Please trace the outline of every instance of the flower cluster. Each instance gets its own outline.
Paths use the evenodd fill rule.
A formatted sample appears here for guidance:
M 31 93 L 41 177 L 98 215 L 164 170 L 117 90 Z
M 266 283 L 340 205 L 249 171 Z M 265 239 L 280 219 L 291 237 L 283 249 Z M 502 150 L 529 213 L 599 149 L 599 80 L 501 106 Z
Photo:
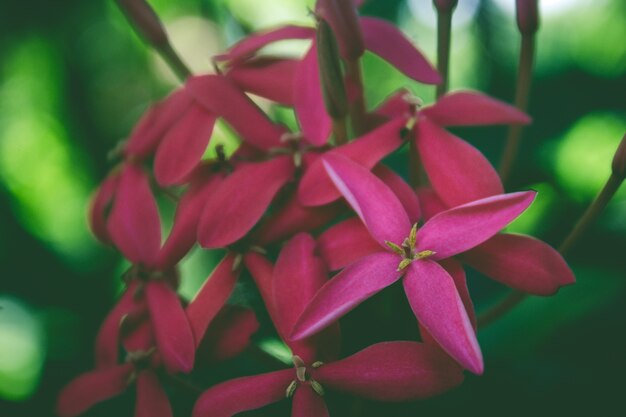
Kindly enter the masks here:
M 533 237 L 500 232 L 533 202 L 534 191 L 505 193 L 500 177 L 481 152 L 446 129 L 452 126 L 528 124 L 531 119 L 514 107 L 474 91 L 452 91 L 426 107 L 407 90 L 389 92 L 388 99 L 375 109 L 366 109 L 359 59 L 366 50 L 378 55 L 411 79 L 427 84 L 439 84 L 442 78 L 409 39 L 388 21 L 358 15 L 359 1 L 319 0 L 313 14 L 315 27 L 287 26 L 249 36 L 215 59 L 217 74 L 189 76 L 182 87 L 146 111 L 119 153 L 121 161 L 99 187 L 90 209 L 90 224 L 97 239 L 114 247 L 133 265 L 124 275 L 126 290 L 101 327 L 96 340 L 95 369 L 74 379 L 59 396 L 58 411 L 62 417 L 78 416 L 93 405 L 136 387 L 136 416 L 172 416 L 172 411 L 162 382 L 193 370 L 199 361 L 210 364 L 239 355 L 259 326 L 253 310 L 226 304 L 241 274 L 253 279 L 277 334 L 292 352 L 293 367 L 218 383 L 200 394 L 193 411 L 193 417 L 229 416 L 289 398 L 295 416 L 328 416 L 324 393 L 331 390 L 382 401 L 405 401 L 436 395 L 461 384 L 464 369 L 481 375 L 484 361 L 476 337 L 476 319 L 465 279 L 464 263 L 511 288 L 532 294 L 549 296 L 575 279 L 558 251 Z M 339 319 L 362 302 L 399 280 L 419 325 L 421 340 L 380 342 L 349 356 L 341 355 Z M 197 242 L 204 249 L 223 249 L 227 253 L 192 300 L 183 300 L 176 292 L 181 278 L 176 267 Z M 218 118 L 227 123 L 242 140 L 238 149 L 228 157 L 219 146 L 210 158 L 203 158 Z M 409 147 L 411 174 L 426 173 L 423 182 L 410 185 L 382 160 L 404 146 Z M 308 50 L 299 59 L 265 55 L 264 46 L 285 39 L 309 39 Z M 300 130 L 291 131 L 264 112 L 251 95 L 294 110 Z M 163 240 L 157 195 L 167 195 L 177 200 L 173 225 Z

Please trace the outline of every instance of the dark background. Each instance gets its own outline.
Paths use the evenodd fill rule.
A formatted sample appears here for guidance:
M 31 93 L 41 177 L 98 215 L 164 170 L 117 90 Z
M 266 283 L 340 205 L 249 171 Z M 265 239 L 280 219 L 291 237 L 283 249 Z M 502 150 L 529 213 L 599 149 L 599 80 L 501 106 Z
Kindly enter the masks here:
M 85 213 L 90 193 L 111 166 L 105 155 L 125 136 L 144 109 L 178 84 L 164 65 L 136 36 L 112 1 L 1 1 L 0 8 L 0 308 L 0 417 L 51 416 L 55 398 L 65 382 L 91 368 L 94 333 L 122 287 L 119 277 L 126 266 L 115 252 L 97 244 L 86 228 Z M 329 395 L 331 415 L 564 415 L 624 415 L 626 358 L 626 186 L 568 258 L 577 275 L 578 283 L 559 292 L 554 298 L 529 298 L 508 316 L 478 333 L 486 363 L 485 376 L 468 376 L 463 386 L 439 397 L 411 404 L 389 405 Z M 537 60 L 530 109 L 534 124 L 527 130 L 510 189 L 531 188 L 539 191 L 537 203 L 510 229 L 538 236 L 555 245 L 559 243 L 608 177 L 611 157 L 626 128 L 626 1 L 542 0 L 542 24 L 537 43 Z M 303 0 L 160 0 L 151 2 L 163 18 L 177 48 L 196 73 L 210 69 L 209 57 L 252 30 L 286 22 L 310 22 Z M 514 0 L 461 0 L 454 21 L 451 88 L 474 88 L 512 102 L 519 38 L 512 13 Z M 344 319 L 344 353 L 351 353 L 376 340 L 416 337 L 415 323 L 399 290 L 393 289 L 366 303 Z M 435 48 L 434 16 L 430 0 L 369 0 L 362 12 L 394 20 L 432 60 Z M 407 86 L 429 103 L 435 89 L 410 82 L 373 55 L 364 57 L 368 104 L 376 104 L 396 87 Z M 181 266 L 185 277 L 182 294 L 190 298 L 220 256 L 198 250 Z M 483 151 L 497 164 L 506 131 L 503 127 L 457 130 Z M 505 295 L 505 289 L 469 270 L 469 286 L 479 312 Z M 248 354 L 213 371 L 213 377 L 192 376 L 204 388 L 211 379 L 270 370 Z M 133 394 L 129 394 L 92 409 L 91 416 L 132 415 Z M 254 341 L 279 358 L 285 351 L 275 339 L 263 313 L 259 316 L 264 325 Z M 177 415 L 187 415 L 194 396 L 176 386 L 168 386 Z M 232 302 L 259 308 L 258 295 L 245 278 Z M 403 149 L 387 161 L 402 171 L 407 157 Z M 254 415 L 273 415 L 290 406 L 285 402 Z M 233 135 L 223 128 L 218 134 L 221 142 L 233 146 Z M 286 53 L 303 49 L 303 43 L 279 46 Z M 366 337 L 364 329 L 381 329 Z

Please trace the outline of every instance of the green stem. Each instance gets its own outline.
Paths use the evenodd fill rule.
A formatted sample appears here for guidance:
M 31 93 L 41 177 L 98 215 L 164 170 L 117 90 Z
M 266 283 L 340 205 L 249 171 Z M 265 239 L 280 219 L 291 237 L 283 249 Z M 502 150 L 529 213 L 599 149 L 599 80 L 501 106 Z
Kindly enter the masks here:
M 624 179 L 612 174 L 603 188 L 578 221 L 574 227 L 559 247 L 558 250 L 564 257 L 568 254 L 572 248 L 588 230 L 590 226 L 594 223 L 606 207 L 619 188 Z M 478 317 L 478 325 L 480 329 L 493 322 L 504 315 L 529 296 L 527 294 L 517 291 L 513 291 L 493 307 Z
M 446 11 L 438 10 L 437 37 L 437 68 L 442 80 L 440 84 L 436 86 L 436 95 L 438 99 L 447 92 L 449 84 L 449 61 L 450 55 L 451 33 L 452 10 Z
M 182 60 L 173 48 L 169 42 L 166 45 L 160 48 L 156 48 L 156 50 L 161 56 L 176 75 L 180 81 L 184 83 L 187 78 L 192 74 L 190 70 Z
M 346 76 L 361 94 L 350 104 L 349 113 L 351 119 L 353 132 L 357 137 L 366 132 L 366 108 L 363 85 L 362 73 L 359 59 L 351 61 L 346 61 Z
M 348 143 L 348 137 L 346 119 L 345 117 L 342 117 L 338 119 L 333 119 L 333 133 L 335 140 L 335 145 L 338 146 Z
M 523 34 L 521 43 L 518 74 L 516 87 L 515 106 L 520 110 L 526 112 L 528 105 L 534 56 L 534 45 L 535 41 L 534 34 Z M 512 125 L 509 129 L 507 138 L 499 170 L 503 183 L 507 183 L 511 174 L 518 152 L 523 129 L 523 125 Z

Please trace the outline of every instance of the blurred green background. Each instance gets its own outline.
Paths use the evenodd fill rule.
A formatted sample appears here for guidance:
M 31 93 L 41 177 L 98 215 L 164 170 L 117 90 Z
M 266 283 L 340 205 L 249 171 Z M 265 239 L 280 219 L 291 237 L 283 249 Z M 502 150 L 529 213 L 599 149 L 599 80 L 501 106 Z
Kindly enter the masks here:
M 127 134 L 145 108 L 177 85 L 175 78 L 160 59 L 141 42 L 112 1 L 0 1 L 0 417 L 53 415 L 53 404 L 60 388 L 76 375 L 91 368 L 93 336 L 120 289 L 124 263 L 115 252 L 97 244 L 86 228 L 85 213 L 90 193 L 111 167 L 105 155 Z M 330 397 L 331 415 L 454 415 L 579 414 L 614 415 L 624 411 L 626 360 L 626 185 L 599 221 L 569 257 L 579 282 L 549 299 L 530 298 L 508 316 L 479 333 L 487 367 L 484 377 L 469 376 L 461 387 L 438 398 L 396 406 Z M 531 187 L 539 191 L 538 201 L 510 230 L 532 234 L 557 245 L 608 177 L 611 157 L 626 129 L 626 3 L 622 0 L 540 0 L 542 13 L 530 110 L 535 122 L 526 130 L 511 189 Z M 195 72 L 210 71 L 210 57 L 253 30 L 288 22 L 311 24 L 309 0 L 152 0 L 152 4 L 164 20 L 174 44 Z M 454 17 L 451 88 L 475 88 L 510 102 L 513 98 L 519 38 L 514 21 L 514 0 L 461 0 Z M 434 62 L 436 20 L 430 0 L 368 0 L 362 12 L 395 21 Z M 394 89 L 405 85 L 430 103 L 435 89 L 410 82 L 374 55 L 364 59 L 368 104 L 375 105 Z M 457 130 L 487 154 L 495 164 L 503 147 L 504 127 Z M 181 292 L 189 298 L 219 257 L 198 251 L 181 267 L 187 277 Z M 383 339 L 405 334 L 388 329 L 396 311 L 371 316 L 366 306 L 345 318 L 347 328 L 380 326 Z M 479 311 L 499 299 L 506 290 L 470 271 L 469 286 Z M 89 416 L 131 415 L 133 399 L 131 394 L 95 408 Z M 171 389 L 176 415 L 187 415 L 192 397 Z M 362 348 L 368 343 L 346 330 L 347 352 Z M 303 43 L 278 45 L 283 52 L 302 50 Z M 389 159 L 390 164 L 405 164 L 403 150 Z M 245 357 L 239 364 L 241 374 L 252 373 Z M 274 415 L 279 407 L 258 415 Z M 262 344 L 269 351 L 271 341 Z

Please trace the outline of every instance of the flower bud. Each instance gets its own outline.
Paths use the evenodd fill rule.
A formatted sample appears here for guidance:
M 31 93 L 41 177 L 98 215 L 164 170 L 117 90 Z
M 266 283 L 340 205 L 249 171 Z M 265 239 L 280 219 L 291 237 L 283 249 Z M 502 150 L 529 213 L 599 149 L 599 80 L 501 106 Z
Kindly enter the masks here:
M 618 147 L 612 162 L 612 170 L 613 176 L 621 180 L 626 179 L 626 134 L 625 134 Z
M 457 6 L 458 0 L 433 0 L 433 2 L 435 6 L 439 12 L 450 12 Z
M 316 6 L 315 12 L 318 17 L 327 21 L 335 34 L 341 55 L 346 60 L 353 61 L 359 58 L 365 52 L 364 43 L 356 7 L 353 0 L 318 0 Z
M 535 33 L 538 29 L 539 23 L 538 0 L 516 0 L 517 18 L 517 22 L 520 32 L 525 35 L 530 35 Z
M 321 85 L 326 109 L 331 118 L 335 119 L 341 119 L 347 114 L 348 106 L 344 83 L 344 79 L 341 67 L 337 43 L 333 32 L 329 24 L 321 18 L 318 22 L 316 37 L 318 61 Z
M 122 10 L 141 35 L 151 44 L 158 49 L 166 46 L 169 42 L 163 26 L 159 18 L 150 5 L 144 0 L 116 0 Z

